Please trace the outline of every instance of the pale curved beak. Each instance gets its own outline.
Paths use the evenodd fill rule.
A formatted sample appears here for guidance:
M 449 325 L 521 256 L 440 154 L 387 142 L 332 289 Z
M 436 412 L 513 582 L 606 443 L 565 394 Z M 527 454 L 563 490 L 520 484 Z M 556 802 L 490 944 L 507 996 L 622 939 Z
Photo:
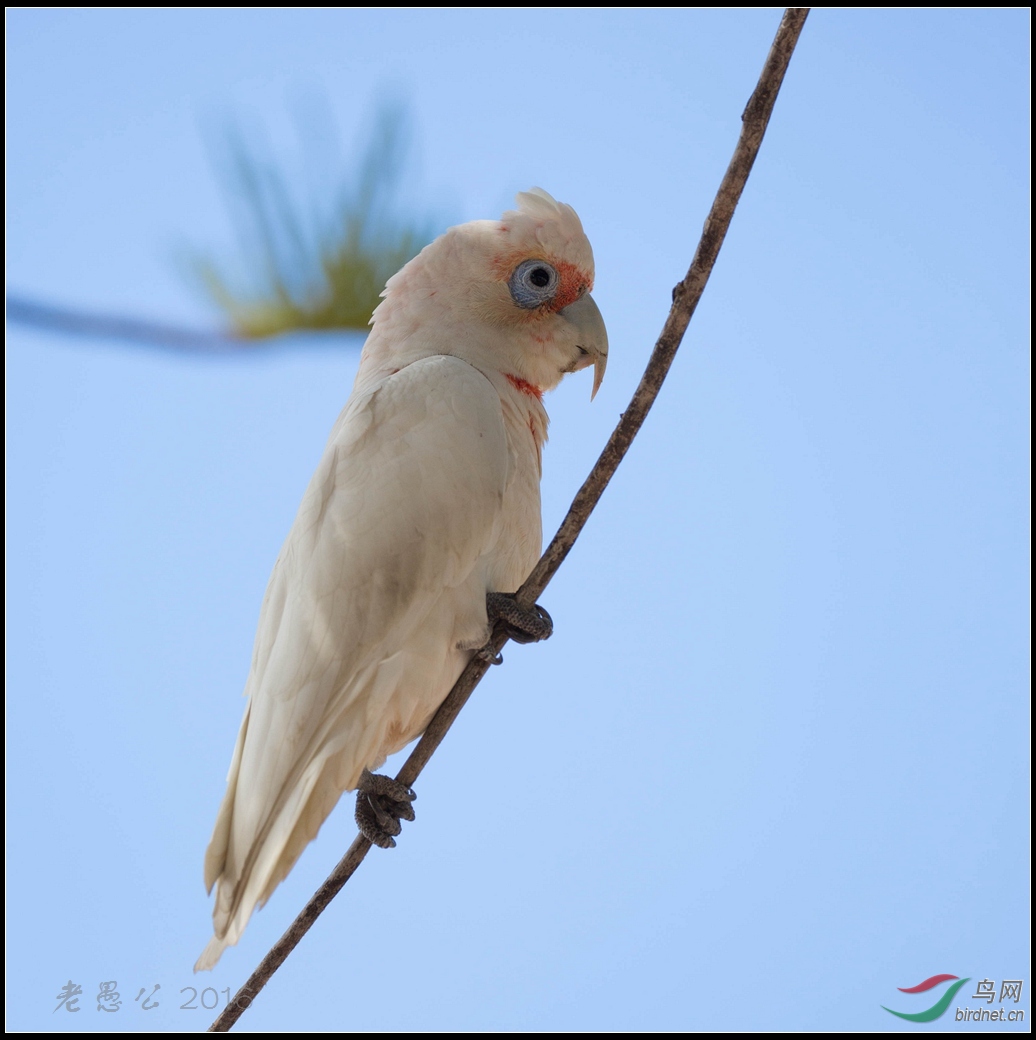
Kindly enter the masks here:
M 603 318 L 594 300 L 589 294 L 585 294 L 578 300 L 559 311 L 558 314 L 575 327 L 578 333 L 577 346 L 587 356 L 575 366 L 576 370 L 586 367 L 592 362 L 595 368 L 591 400 L 595 397 L 603 379 L 606 367 L 608 354 L 608 336 Z

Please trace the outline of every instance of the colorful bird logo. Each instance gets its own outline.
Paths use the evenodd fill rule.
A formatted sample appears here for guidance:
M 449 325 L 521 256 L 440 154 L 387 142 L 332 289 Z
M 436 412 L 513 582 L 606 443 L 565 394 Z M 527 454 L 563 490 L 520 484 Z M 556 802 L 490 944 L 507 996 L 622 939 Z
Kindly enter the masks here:
M 906 1013 L 893 1010 L 882 1005 L 885 1010 L 898 1017 L 909 1021 L 922 1023 L 934 1021 L 944 1014 L 956 994 L 969 980 L 968 978 L 960 979 L 955 975 L 947 974 L 937 974 L 912 987 L 899 987 L 900 992 L 912 994 L 927 992 L 949 980 L 956 980 L 936 1003 L 924 1011 L 913 1013 Z

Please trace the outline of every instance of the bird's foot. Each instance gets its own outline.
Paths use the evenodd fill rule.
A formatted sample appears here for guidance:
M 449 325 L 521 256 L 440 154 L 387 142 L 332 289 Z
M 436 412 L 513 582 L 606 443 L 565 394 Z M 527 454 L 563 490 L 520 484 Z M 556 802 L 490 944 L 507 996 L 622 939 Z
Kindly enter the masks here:
M 417 797 L 413 790 L 385 775 L 373 774 L 365 768 L 361 776 L 357 789 L 357 798 L 354 818 L 361 833 L 374 844 L 384 848 L 396 847 L 394 836 L 401 834 L 401 820 L 414 821 L 415 813 L 411 803 Z
M 549 638 L 553 632 L 553 623 L 549 613 L 541 606 L 535 603 L 531 609 L 521 608 L 516 601 L 514 594 L 491 592 L 486 596 L 488 621 L 491 627 L 498 621 L 502 621 L 509 637 L 519 643 L 537 642 Z
M 524 609 L 518 605 L 514 594 L 491 592 L 486 596 L 487 616 L 490 634 L 499 620 L 510 639 L 523 644 L 540 641 L 549 638 L 553 632 L 553 622 L 548 612 L 541 606 L 535 603 L 531 609 Z M 500 665 L 504 658 L 488 643 L 474 649 L 474 656 L 491 665 Z M 459 648 L 466 649 L 471 647 L 460 644 Z

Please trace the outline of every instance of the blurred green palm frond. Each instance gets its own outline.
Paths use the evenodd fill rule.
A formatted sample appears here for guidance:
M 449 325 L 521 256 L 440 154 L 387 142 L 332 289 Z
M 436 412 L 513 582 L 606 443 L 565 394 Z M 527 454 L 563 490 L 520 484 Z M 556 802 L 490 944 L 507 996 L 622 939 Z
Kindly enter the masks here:
M 298 330 L 365 330 L 387 280 L 433 238 L 431 221 L 400 220 L 393 210 L 406 150 L 404 113 L 398 108 L 382 108 L 358 170 L 323 200 L 299 201 L 290 188 L 289 177 L 266 152 L 247 144 L 238 130 L 228 133 L 226 157 L 221 172 L 246 269 L 244 288 L 210 258 L 196 256 L 190 264 L 209 295 L 226 316 L 236 336 L 262 338 Z

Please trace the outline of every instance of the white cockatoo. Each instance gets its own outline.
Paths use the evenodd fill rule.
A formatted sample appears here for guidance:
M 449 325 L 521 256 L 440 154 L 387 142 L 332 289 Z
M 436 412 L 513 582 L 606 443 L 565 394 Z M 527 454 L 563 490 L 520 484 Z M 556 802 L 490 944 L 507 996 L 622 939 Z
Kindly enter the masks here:
M 574 209 L 533 188 L 499 221 L 475 221 L 448 230 L 389 280 L 371 324 L 352 394 L 341 412 L 276 563 L 263 601 L 245 695 L 248 699 L 204 869 L 206 887 L 216 886 L 213 935 L 195 969 L 213 968 L 227 946 L 237 943 L 256 905 L 265 903 L 345 792 L 360 787 L 356 819 L 365 835 L 384 848 L 393 845 L 400 818 L 413 820 L 412 791 L 369 772 L 422 733 L 470 658 L 486 644 L 496 618 L 503 617 L 514 637 L 528 641 L 550 635 L 549 617 L 540 608 L 521 612 L 509 596 L 525 580 L 541 553 L 540 474 L 548 421 L 541 397 L 567 374 L 594 365 L 594 395 L 605 372 L 608 334 L 590 292 L 594 274 L 592 250 Z

